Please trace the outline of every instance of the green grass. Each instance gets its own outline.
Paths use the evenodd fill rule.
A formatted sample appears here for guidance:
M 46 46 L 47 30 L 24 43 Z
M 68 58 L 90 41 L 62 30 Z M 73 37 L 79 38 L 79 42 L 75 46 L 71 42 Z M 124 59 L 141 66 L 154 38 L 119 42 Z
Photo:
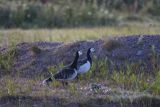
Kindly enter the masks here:
M 42 80 L 44 79 L 43 77 L 39 77 L 32 79 L 28 79 L 20 77 L 18 75 L 15 77 L 10 76 L 6 76 L 0 79 L 0 83 L 2 86 L 0 89 L 0 96 L 13 95 L 26 95 L 37 96 L 38 92 L 38 96 L 63 95 L 61 96 L 65 95 L 65 92 L 69 92 L 69 94 L 73 96 L 78 97 L 79 94 L 85 94 L 89 93 L 94 95 L 94 92 L 90 91 L 90 88 L 89 90 L 91 84 L 100 84 L 106 88 L 110 89 L 112 90 L 108 93 L 115 91 L 119 93 L 121 93 L 121 91 L 128 91 L 135 92 L 144 93 L 152 95 L 160 95 L 160 86 L 159 82 L 160 78 L 160 72 L 156 70 L 156 75 L 148 75 L 143 73 L 145 72 L 138 73 L 134 72 L 133 66 L 128 66 L 127 71 L 127 72 L 118 71 L 114 71 L 111 76 L 108 71 L 106 61 L 100 61 L 97 63 L 93 63 L 93 66 L 91 70 L 87 73 L 79 78 L 79 80 L 76 80 L 70 83 L 69 86 L 64 88 L 61 82 L 55 81 L 54 82 L 50 84 L 50 88 L 42 85 Z M 99 90 L 95 93 L 101 95 L 102 93 L 106 94 L 103 89 L 97 89 Z M 49 71 L 53 73 L 55 73 L 57 68 L 51 67 L 50 66 Z
M 155 81 L 154 82 L 152 86 L 151 85 L 151 89 L 155 95 L 160 94 L 160 70 L 156 75 Z
M 0 68 L 6 71 L 6 73 L 9 73 L 12 67 L 14 59 L 16 56 L 16 52 L 15 48 L 11 47 L 10 48 L 7 52 L 3 53 L 0 53 Z
M 72 98 L 74 100 L 68 101 L 71 102 L 77 101 L 81 103 L 82 103 L 87 101 L 91 99 L 94 99 L 99 101 L 98 99 L 104 100 L 110 103 L 111 102 L 115 102 L 122 103 L 120 104 L 124 105 L 127 103 L 132 104 L 132 103 L 135 99 L 139 99 L 137 101 L 141 100 L 145 102 L 145 99 L 149 97 L 150 99 L 151 100 L 155 98 L 159 98 L 160 92 L 160 72 L 156 70 L 156 75 L 146 75 L 143 73 L 133 73 L 133 66 L 128 65 L 127 72 L 121 72 L 123 71 L 118 72 L 116 71 L 111 75 L 109 75 L 109 73 L 107 69 L 107 66 L 106 61 L 100 61 L 96 63 L 94 61 L 92 69 L 89 72 L 84 75 L 80 77 L 78 81 L 76 80 L 69 83 L 69 86 L 65 87 L 63 87 L 61 82 L 55 81 L 53 81 L 50 85 L 50 87 L 43 86 L 42 83 L 43 77 L 37 77 L 33 79 L 18 77 L 18 75 L 15 77 L 10 76 L 6 76 L 0 79 L 0 85 L 3 87 L 0 87 L 0 97 L 7 96 L 25 96 L 38 97 L 43 98 L 47 96 L 50 97 L 58 97 L 68 100 L 68 98 Z M 54 67 L 50 67 L 48 68 L 50 72 L 55 73 L 57 68 Z M 92 89 L 93 84 L 100 84 L 100 88 Z M 143 103 L 144 107 L 149 103 Z M 139 102 L 140 105 L 143 102 Z

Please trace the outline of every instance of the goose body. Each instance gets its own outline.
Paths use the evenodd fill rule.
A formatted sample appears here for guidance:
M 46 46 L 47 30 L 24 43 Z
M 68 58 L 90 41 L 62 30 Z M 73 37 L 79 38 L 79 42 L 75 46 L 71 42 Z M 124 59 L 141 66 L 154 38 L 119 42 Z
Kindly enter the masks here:
M 77 72 L 78 74 L 82 74 L 88 72 L 90 69 L 92 65 L 92 60 L 90 54 L 90 53 L 95 51 L 95 49 L 93 48 L 89 48 L 87 52 L 87 58 L 83 60 L 78 61 L 77 67 L 78 65 Z
M 76 69 L 66 68 L 57 73 L 53 76 L 54 78 L 54 79 L 63 81 L 66 80 L 73 80 L 77 75 L 77 70 Z
M 91 66 L 91 63 L 88 61 L 84 62 L 86 63 L 80 64 L 80 65 L 78 69 L 78 74 L 82 74 L 85 73 L 90 70 Z
M 69 65 L 65 67 L 55 74 L 48 78 L 44 80 L 43 79 L 43 84 L 47 84 L 48 86 L 48 83 L 53 81 L 54 78 L 54 80 L 65 81 L 74 80 L 76 78 L 77 74 L 77 64 L 79 56 L 83 53 L 81 51 L 77 51 L 76 54 L 74 61 Z

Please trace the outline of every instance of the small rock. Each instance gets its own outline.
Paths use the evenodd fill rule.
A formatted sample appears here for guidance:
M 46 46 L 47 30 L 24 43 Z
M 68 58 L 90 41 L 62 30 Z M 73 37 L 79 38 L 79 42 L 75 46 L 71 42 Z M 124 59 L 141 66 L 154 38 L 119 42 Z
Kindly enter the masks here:
M 91 85 L 91 91 L 95 91 L 101 89 L 101 85 L 99 84 L 94 83 L 92 84 Z

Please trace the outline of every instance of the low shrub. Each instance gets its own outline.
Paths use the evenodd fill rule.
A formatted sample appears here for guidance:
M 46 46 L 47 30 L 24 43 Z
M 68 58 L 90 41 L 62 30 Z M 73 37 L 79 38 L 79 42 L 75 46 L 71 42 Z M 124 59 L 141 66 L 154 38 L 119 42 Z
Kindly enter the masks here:
M 8 52 L 4 53 L 6 54 L 0 53 L 0 68 L 4 70 L 5 72 L 6 70 L 6 73 L 11 71 L 12 65 L 13 67 L 13 62 L 16 55 L 16 51 L 13 47 L 13 49 L 8 50 Z

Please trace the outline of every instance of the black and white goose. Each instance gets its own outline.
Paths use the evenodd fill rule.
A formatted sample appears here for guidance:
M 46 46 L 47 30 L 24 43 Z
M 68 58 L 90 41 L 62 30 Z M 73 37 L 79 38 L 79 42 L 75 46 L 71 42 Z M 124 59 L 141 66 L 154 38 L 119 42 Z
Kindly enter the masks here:
M 75 79 L 77 75 L 77 64 L 79 56 L 83 54 L 82 53 L 81 51 L 77 51 L 76 54 L 76 55 L 73 62 L 69 65 L 65 67 L 55 74 L 48 78 L 44 80 L 43 81 L 44 86 L 46 83 L 48 86 L 49 82 L 52 82 L 54 80 L 58 80 L 63 82 L 64 84 L 64 81 L 66 85 L 67 83 L 67 81 Z
M 82 74 L 88 72 L 90 69 L 92 65 L 92 59 L 90 55 L 91 53 L 95 51 L 95 49 L 93 48 L 89 48 L 87 52 L 87 58 L 83 60 L 78 61 L 77 68 L 78 66 L 77 72 L 78 74 Z

